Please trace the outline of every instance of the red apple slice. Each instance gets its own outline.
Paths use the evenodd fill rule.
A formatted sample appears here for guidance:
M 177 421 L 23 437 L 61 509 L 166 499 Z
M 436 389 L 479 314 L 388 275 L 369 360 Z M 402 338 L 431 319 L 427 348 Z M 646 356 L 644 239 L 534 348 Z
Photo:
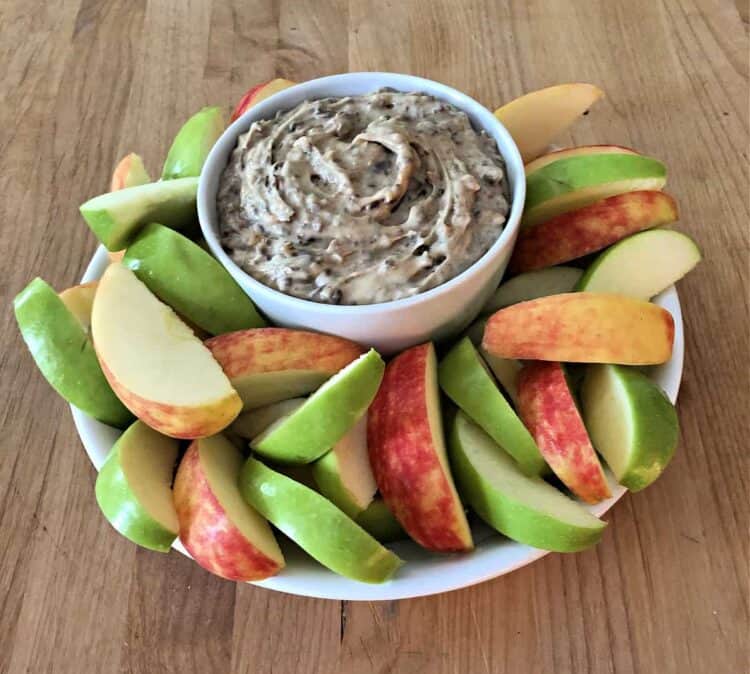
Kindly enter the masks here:
M 219 435 L 194 441 L 188 449 L 179 466 L 174 483 L 174 498 L 179 524 L 179 538 L 194 560 L 207 570 L 226 579 L 240 581 L 260 580 L 276 574 L 284 565 L 284 559 L 268 523 L 242 498 L 238 485 L 239 474 L 244 460 L 239 451 L 224 437 Z
M 448 466 L 444 441 L 439 399 L 434 347 L 430 342 L 406 350 L 388 364 L 378 393 L 370 408 L 368 419 L 368 446 L 370 460 L 380 492 L 389 508 L 414 540 L 427 549 L 443 552 L 469 550 L 473 548 L 472 536 Z
M 333 375 L 364 353 L 364 349 L 354 342 L 334 336 L 303 331 L 280 328 L 260 328 L 232 332 L 212 338 L 204 343 L 222 367 L 241 397 L 245 409 L 257 408 L 276 402 L 300 396 L 315 390 Z
M 110 385 L 125 406 L 152 428 L 168 436 L 179 438 L 196 438 L 215 434 L 230 424 L 241 410 L 241 400 L 218 364 L 204 345 L 167 305 L 160 302 L 132 272 L 118 262 L 109 266 L 100 280 L 92 309 L 92 338 L 101 367 Z
M 504 358 L 569 362 L 609 363 L 637 365 L 659 364 L 667 361 L 671 357 L 674 334 L 674 322 L 670 313 L 663 308 L 645 301 L 614 294 L 578 292 L 554 295 L 513 305 L 497 312 L 489 318 L 485 328 L 482 345 L 491 354 Z
M 142 158 L 138 155 L 134 153 L 130 153 L 120 160 L 113 173 L 110 188 L 111 192 L 148 183 L 152 180 L 145 167 Z M 119 251 L 108 251 L 108 256 L 111 262 L 119 262 L 124 257 L 124 250 Z
M 546 462 L 562 482 L 577 496 L 588 503 L 597 503 L 611 495 L 607 481 L 568 385 L 561 363 L 534 361 L 525 364 L 519 376 L 519 412 L 525 424 L 534 438 Z
M 673 222 L 678 219 L 678 209 L 674 198 L 664 192 L 653 190 L 626 193 L 610 197 L 574 211 L 568 212 L 531 227 L 521 229 L 509 266 L 509 272 L 521 273 L 553 266 L 596 252 L 634 233 Z
M 241 98 L 231 116 L 230 123 L 235 121 L 238 118 L 248 109 L 259 102 L 284 89 L 295 85 L 297 83 L 281 78 L 277 78 L 259 85 L 256 85 L 249 89 Z

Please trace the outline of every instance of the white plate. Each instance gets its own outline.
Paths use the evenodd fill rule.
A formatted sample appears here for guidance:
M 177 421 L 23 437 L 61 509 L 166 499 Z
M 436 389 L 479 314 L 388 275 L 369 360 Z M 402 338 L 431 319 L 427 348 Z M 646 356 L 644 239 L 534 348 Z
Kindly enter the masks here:
M 409 542 L 400 542 L 389 546 L 407 562 L 390 582 L 378 585 L 370 585 L 343 578 L 326 569 L 286 540 L 281 543 L 288 564 L 279 575 L 254 584 L 262 587 L 299 595 L 340 600 L 395 600 L 440 593 L 476 584 L 507 573 L 543 557 L 548 552 L 508 540 L 479 522 L 472 527 L 477 549 L 467 554 L 442 555 L 432 554 Z M 666 364 L 652 369 L 651 376 L 675 403 L 681 380 L 684 352 L 684 338 L 682 316 L 677 292 L 673 286 L 654 300 L 674 316 L 675 332 L 673 356 Z M 82 442 L 97 471 L 121 432 L 93 419 L 71 406 L 75 424 Z M 99 247 L 81 280 L 87 282 L 99 279 L 107 265 L 106 249 Z M 612 498 L 589 508 L 592 513 L 602 516 L 627 490 L 616 485 Z M 184 554 L 188 554 L 177 541 L 173 547 Z

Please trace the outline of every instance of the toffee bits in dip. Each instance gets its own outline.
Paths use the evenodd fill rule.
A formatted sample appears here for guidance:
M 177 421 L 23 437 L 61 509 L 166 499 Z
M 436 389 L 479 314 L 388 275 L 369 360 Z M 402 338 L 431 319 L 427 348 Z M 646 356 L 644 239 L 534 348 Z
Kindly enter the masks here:
M 307 101 L 271 119 L 254 123 L 240 138 L 221 177 L 217 200 L 221 241 L 231 258 L 255 279 L 286 294 L 323 303 L 354 305 L 378 303 L 411 296 L 442 284 L 465 270 L 489 249 L 503 229 L 509 208 L 504 163 L 492 137 L 473 129 L 466 114 L 454 106 L 429 95 L 382 90 L 368 95 Z

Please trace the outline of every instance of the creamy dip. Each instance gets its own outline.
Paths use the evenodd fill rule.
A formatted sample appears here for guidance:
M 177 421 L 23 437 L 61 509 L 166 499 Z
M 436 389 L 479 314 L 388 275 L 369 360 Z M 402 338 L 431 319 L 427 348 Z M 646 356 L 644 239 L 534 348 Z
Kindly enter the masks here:
M 454 106 L 429 95 L 382 90 L 368 95 L 307 101 L 268 120 L 256 122 L 240 137 L 221 178 L 217 200 L 221 240 L 232 259 L 254 278 L 271 287 L 297 297 L 331 304 L 370 304 L 412 296 L 446 282 L 469 267 L 490 248 L 504 227 L 509 206 L 503 160 L 492 137 L 473 129 L 467 115 Z

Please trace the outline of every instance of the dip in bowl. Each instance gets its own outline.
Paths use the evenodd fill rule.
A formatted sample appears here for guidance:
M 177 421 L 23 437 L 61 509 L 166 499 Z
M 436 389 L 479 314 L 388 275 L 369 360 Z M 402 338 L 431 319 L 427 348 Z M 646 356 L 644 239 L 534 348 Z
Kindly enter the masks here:
M 501 278 L 516 238 L 525 195 L 524 166 L 513 140 L 492 113 L 464 94 L 438 83 L 411 76 L 380 73 L 354 73 L 317 79 L 286 89 L 254 106 L 227 129 L 208 156 L 200 179 L 198 209 L 203 234 L 211 250 L 264 313 L 276 324 L 338 334 L 389 354 L 428 339 L 440 340 L 456 334 L 472 320 Z

